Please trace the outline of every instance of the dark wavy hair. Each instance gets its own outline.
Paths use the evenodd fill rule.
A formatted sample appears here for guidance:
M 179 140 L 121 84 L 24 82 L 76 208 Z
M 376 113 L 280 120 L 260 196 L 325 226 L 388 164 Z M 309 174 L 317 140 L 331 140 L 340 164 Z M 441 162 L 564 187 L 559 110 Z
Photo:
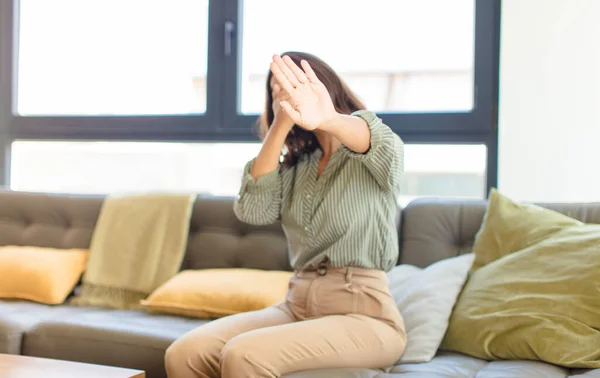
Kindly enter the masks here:
M 343 114 L 350 114 L 358 110 L 364 110 L 365 106 L 362 102 L 349 88 L 340 77 L 327 63 L 315 56 L 307 53 L 290 51 L 282 54 L 281 56 L 287 55 L 301 68 L 301 60 L 306 60 L 310 65 L 318 78 L 326 87 L 330 95 L 337 112 Z M 287 137 L 285 143 L 286 150 L 283 154 L 283 165 L 286 167 L 291 167 L 295 165 L 302 159 L 316 150 L 319 146 L 318 140 L 313 132 L 305 130 L 300 127 L 295 125 L 290 133 Z M 270 85 L 272 74 L 270 70 L 266 82 L 266 101 L 264 113 L 260 117 L 258 121 L 259 134 L 263 139 L 274 119 L 274 114 L 272 106 L 273 98 Z

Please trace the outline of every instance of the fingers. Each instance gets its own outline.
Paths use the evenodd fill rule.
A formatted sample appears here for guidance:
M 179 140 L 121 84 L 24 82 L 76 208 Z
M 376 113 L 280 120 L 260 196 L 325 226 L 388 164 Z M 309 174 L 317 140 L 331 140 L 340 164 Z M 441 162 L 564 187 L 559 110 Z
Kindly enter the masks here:
M 273 61 L 270 66 L 273 75 L 282 88 L 289 93 L 293 91 L 295 86 L 293 85 L 284 73 L 279 65 L 274 61 Z
M 302 60 L 301 63 L 303 69 L 311 83 L 315 84 L 320 82 L 318 78 L 310 65 L 306 60 Z
M 286 92 L 290 93 L 301 84 L 309 82 L 314 83 L 312 84 L 320 83 L 320 81 L 310 65 L 306 60 L 302 60 L 301 63 L 302 69 L 296 65 L 292 59 L 287 55 L 282 58 L 278 55 L 274 55 L 271 65 L 271 70 L 276 80 Z
M 295 63 L 290 57 L 286 55 L 282 59 L 287 66 L 293 73 L 298 81 L 298 82 L 303 83 L 307 83 L 308 79 L 304 71 L 298 67 Z
M 300 80 L 300 77 L 296 74 L 292 68 L 292 66 L 301 71 L 288 56 L 282 58 L 275 54 L 274 59 L 275 63 L 279 66 L 282 71 L 295 89 L 297 87 L 302 83 L 307 81 L 305 76 L 302 72 L 302 78 L 304 78 L 304 81 Z
M 300 113 L 291 106 L 289 102 L 285 101 L 281 101 L 280 104 L 281 107 L 286 113 L 294 122 L 294 123 L 299 124 L 301 123 L 301 118 Z
M 300 83 L 295 75 L 290 68 L 283 60 L 280 56 L 276 55 L 274 55 L 273 60 L 287 79 L 291 84 L 294 88 L 299 86 Z M 283 84 L 279 79 L 278 81 L 282 84 Z

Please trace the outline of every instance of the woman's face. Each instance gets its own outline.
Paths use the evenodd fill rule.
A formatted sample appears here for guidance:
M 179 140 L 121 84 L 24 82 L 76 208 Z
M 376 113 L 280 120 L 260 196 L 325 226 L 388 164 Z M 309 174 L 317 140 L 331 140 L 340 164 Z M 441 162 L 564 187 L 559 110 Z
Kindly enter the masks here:
M 273 98 L 275 97 L 273 91 L 274 87 L 277 83 L 277 81 L 274 76 L 272 76 L 269 83 L 272 97 Z
M 280 105 L 280 101 L 289 101 L 289 96 L 286 92 L 282 90 L 282 89 L 278 82 L 273 75 L 269 80 L 269 85 L 271 92 L 272 103 L 270 105 L 273 111 L 275 117 L 281 116 L 283 111 Z M 287 114 L 286 116 L 287 120 Z

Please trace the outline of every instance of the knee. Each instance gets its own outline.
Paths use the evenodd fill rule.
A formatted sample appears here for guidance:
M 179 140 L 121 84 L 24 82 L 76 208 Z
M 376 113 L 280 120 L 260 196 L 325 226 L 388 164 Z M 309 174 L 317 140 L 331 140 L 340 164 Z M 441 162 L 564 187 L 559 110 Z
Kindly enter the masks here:
M 181 341 L 176 339 L 167 349 L 165 355 L 165 366 L 169 373 L 175 370 L 176 367 L 182 365 L 189 357 L 186 350 L 183 346 Z
M 221 351 L 220 360 L 220 367 L 223 377 L 262 377 L 267 372 L 272 371 L 268 367 L 266 361 L 261 357 L 260 346 L 261 342 L 254 342 L 253 338 L 241 335 L 227 342 Z
M 192 373 L 190 368 L 194 363 L 194 354 L 199 352 L 196 351 L 189 345 L 184 340 L 178 339 L 167 348 L 165 355 L 165 366 L 168 377 L 173 378 L 188 376 Z
M 216 338 L 204 337 L 206 338 L 190 337 L 192 335 L 185 335 L 177 340 L 168 347 L 165 354 L 165 366 L 167 374 L 170 378 L 215 377 L 219 377 L 218 360 L 222 346 Z

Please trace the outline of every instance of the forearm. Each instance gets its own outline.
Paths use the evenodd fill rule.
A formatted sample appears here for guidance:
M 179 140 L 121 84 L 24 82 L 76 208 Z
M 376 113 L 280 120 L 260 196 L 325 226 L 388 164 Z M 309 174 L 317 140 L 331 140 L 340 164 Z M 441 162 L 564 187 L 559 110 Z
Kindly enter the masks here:
M 281 153 L 287 136 L 291 129 L 274 124 L 269 130 L 266 136 L 260 151 L 256 158 L 252 167 L 251 173 L 252 177 L 256 180 L 278 169 L 280 162 Z
M 257 225 L 264 225 L 273 223 L 279 218 L 281 201 L 282 181 L 281 174 L 278 169 L 280 156 L 289 128 L 282 125 L 274 124 L 268 132 L 258 155 L 246 165 L 239 194 L 234 205 L 234 211 L 238 219 L 246 223 Z
M 357 153 L 364 153 L 368 151 L 370 147 L 370 138 L 371 138 L 369 126 L 365 120 L 356 116 L 338 114 L 333 119 L 323 126 L 322 130 L 329 133 L 340 141 L 344 146 Z
M 382 121 L 375 113 L 367 111 L 359 111 L 350 116 L 342 116 L 337 121 L 328 123 L 330 129 L 330 133 L 342 142 L 342 150 L 346 155 L 363 163 L 383 189 L 396 192 L 399 190 L 400 180 L 404 165 L 404 146 L 401 138 L 388 127 Z

